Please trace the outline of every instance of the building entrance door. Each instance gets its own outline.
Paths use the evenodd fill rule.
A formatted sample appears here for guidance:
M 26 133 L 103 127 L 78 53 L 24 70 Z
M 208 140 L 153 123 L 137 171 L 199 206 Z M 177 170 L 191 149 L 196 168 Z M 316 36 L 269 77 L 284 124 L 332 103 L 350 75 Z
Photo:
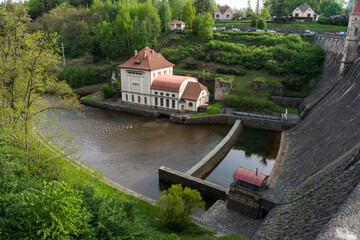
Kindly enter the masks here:
M 184 105 L 181 105 L 181 112 L 184 112 Z

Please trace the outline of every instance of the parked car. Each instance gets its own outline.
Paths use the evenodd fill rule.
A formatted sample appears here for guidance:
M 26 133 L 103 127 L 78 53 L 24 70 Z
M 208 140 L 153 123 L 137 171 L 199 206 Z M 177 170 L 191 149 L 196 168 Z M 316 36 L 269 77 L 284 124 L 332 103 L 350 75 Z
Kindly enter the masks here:
M 270 33 L 276 33 L 276 31 L 271 29 L 268 29 L 267 32 Z
M 260 29 L 256 29 L 256 32 L 265 32 L 265 30 Z
M 227 29 L 224 27 L 218 27 L 217 30 L 224 31 Z
M 214 25 L 212 28 L 213 31 L 216 31 L 217 29 Z
M 286 32 L 290 34 L 296 33 L 294 31 L 290 30 Z
M 233 28 L 232 30 L 236 32 L 241 32 L 241 30 L 237 28 Z

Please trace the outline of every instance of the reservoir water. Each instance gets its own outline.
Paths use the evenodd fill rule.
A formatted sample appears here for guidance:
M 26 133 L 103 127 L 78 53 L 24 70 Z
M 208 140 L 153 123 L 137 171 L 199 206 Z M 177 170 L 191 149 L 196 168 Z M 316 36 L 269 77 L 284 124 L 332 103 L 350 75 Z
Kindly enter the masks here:
M 57 117 L 61 127 L 65 127 L 68 132 L 74 134 L 74 140 L 80 149 L 78 153 L 84 164 L 101 170 L 107 178 L 156 200 L 160 197 L 160 187 L 158 179 L 158 167 L 165 166 L 183 172 L 188 170 L 199 161 L 219 143 L 226 136 L 231 126 L 213 125 L 191 125 L 173 124 L 164 119 L 155 119 L 86 106 L 81 117 L 72 112 L 66 112 L 62 114 L 55 112 L 51 113 Z M 270 173 L 278 148 L 279 133 L 244 128 L 242 133 L 237 142 L 222 163 L 208 176 L 207 180 L 229 188 L 233 172 L 240 166 L 254 170 L 257 166 L 260 172 Z

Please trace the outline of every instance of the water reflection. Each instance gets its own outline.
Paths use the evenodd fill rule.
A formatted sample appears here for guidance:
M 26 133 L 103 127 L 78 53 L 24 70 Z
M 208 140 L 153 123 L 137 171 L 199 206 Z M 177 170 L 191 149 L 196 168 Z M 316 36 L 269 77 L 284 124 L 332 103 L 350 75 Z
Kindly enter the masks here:
M 154 199 L 159 198 L 160 194 L 158 176 L 158 167 L 165 166 L 180 171 L 185 172 L 199 161 L 219 143 L 228 132 L 231 127 L 227 126 L 201 125 L 202 126 L 173 124 L 165 120 L 148 118 L 91 107 L 85 107 L 84 113 L 85 117 L 80 117 L 71 112 L 67 112 L 62 115 L 52 112 L 59 118 L 61 126 L 66 127 L 68 132 L 73 133 L 75 137 L 75 142 L 79 145 L 81 157 L 85 165 L 94 167 L 103 171 L 105 176 L 116 182 Z
M 208 181 L 228 188 L 232 180 L 232 176 L 238 167 L 241 167 L 256 171 L 256 167 L 260 173 L 269 174 L 273 168 L 279 147 L 281 134 L 278 132 L 247 128 L 244 127 L 238 139 L 228 154 L 224 159 L 213 171 L 206 179 Z

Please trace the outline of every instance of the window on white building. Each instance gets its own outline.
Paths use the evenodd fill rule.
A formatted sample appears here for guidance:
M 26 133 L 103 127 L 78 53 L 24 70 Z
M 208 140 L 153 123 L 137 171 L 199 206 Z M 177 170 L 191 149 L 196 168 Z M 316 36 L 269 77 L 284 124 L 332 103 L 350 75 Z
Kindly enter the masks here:
M 160 106 L 163 106 L 163 98 L 160 98 Z
M 191 102 L 189 102 L 188 106 L 192 108 L 193 107 L 193 103 Z
M 159 92 L 154 92 L 155 95 L 159 94 L 157 93 Z
M 170 108 L 169 107 L 169 99 L 166 99 L 166 107 Z
M 167 71 L 165 69 L 164 74 L 167 74 Z
M 147 104 L 147 97 L 144 97 L 144 103 Z
M 166 96 L 169 96 L 168 92 L 167 94 L 166 92 Z
M 155 73 L 153 73 L 153 78 L 155 78 Z
M 161 93 L 160 91 L 160 95 L 163 95 L 162 91 Z
M 134 95 L 132 95 L 132 102 L 134 102 Z
M 226 18 L 230 18 L 230 15 L 228 14 L 227 13 Z
M 158 103 L 158 99 L 159 98 L 155 97 L 155 104 L 157 107 Z
M 175 97 L 175 94 L 172 94 L 172 97 Z
M 142 97 L 138 96 L 138 103 L 141 103 L 141 98 Z
M 219 14 L 218 15 L 217 13 L 216 18 L 219 18 Z
M 175 100 L 172 100 L 172 108 L 175 108 Z
M 125 97 L 126 97 L 126 101 L 128 101 L 128 94 L 126 94 Z
M 161 72 L 158 72 L 158 75 L 161 75 Z

